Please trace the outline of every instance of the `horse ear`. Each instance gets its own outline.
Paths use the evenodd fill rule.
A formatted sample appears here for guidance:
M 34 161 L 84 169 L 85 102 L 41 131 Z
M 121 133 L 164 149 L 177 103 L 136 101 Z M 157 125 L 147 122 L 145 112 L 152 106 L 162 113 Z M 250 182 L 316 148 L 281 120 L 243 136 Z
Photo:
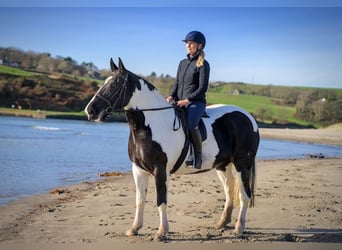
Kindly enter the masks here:
M 120 57 L 119 58 L 119 70 L 123 72 L 127 71 Z
M 112 73 L 113 72 L 117 70 L 118 70 L 118 68 L 115 64 L 112 58 L 110 60 L 110 65 Z

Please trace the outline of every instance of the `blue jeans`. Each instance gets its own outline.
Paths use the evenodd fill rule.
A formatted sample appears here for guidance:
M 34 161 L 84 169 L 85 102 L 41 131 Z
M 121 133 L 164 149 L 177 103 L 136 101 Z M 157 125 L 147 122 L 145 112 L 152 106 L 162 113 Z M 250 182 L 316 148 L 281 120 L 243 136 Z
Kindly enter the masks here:
M 191 130 L 198 126 L 199 123 L 201 118 L 204 113 L 205 109 L 205 103 L 197 101 L 190 104 L 186 107 L 186 113 L 187 111 L 189 129 Z

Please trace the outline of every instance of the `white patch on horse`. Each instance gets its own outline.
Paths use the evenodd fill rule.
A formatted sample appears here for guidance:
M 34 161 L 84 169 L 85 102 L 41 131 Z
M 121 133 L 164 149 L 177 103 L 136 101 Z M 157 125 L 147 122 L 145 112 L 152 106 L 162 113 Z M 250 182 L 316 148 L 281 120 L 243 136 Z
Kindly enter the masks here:
M 143 79 L 139 79 L 140 84 L 141 86 L 141 90 L 136 89 L 133 93 L 129 103 L 125 108 L 126 109 L 145 109 L 158 108 L 163 107 L 170 106 L 170 104 L 168 104 L 166 100 L 160 93 L 156 94 L 156 92 L 160 92 L 156 89 L 150 90 L 147 85 Z
M 102 86 L 106 85 L 106 83 L 107 85 L 109 81 L 112 80 L 113 76 L 112 75 L 108 77 L 105 79 L 105 81 Z
M 134 220 L 131 228 L 126 233 L 127 236 L 131 236 L 136 235 L 138 231 L 143 225 L 143 220 L 144 210 L 146 199 L 148 185 L 149 177 L 149 173 L 143 170 L 134 163 L 132 165 L 132 171 L 136 186 L 136 210 Z

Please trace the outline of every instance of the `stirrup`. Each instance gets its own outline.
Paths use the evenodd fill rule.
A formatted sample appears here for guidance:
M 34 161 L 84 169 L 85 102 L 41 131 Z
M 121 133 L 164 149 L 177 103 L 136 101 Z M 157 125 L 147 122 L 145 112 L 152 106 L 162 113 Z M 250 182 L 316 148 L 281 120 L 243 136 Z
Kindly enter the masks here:
M 186 167 L 188 167 L 200 170 L 201 168 L 202 162 L 200 159 L 198 164 L 198 161 L 197 164 L 198 165 L 196 168 L 195 162 L 196 164 L 196 160 L 187 160 L 186 162 L 185 160 Z M 192 156 L 193 158 L 195 157 L 193 156 Z
M 192 166 L 194 163 L 194 156 L 192 155 L 191 154 L 185 162 L 185 165 L 188 166 Z
M 198 160 L 197 165 L 196 163 L 196 159 L 193 165 L 193 168 L 197 169 L 201 169 L 202 164 L 202 160 Z

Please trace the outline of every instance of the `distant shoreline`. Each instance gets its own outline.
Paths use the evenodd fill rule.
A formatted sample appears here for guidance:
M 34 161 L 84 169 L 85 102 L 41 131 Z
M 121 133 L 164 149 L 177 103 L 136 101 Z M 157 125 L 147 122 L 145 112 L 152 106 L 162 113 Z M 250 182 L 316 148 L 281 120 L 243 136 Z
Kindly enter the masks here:
M 50 111 L 36 110 L 16 109 L 6 108 L 0 107 L 0 116 L 8 116 L 25 117 L 43 119 L 57 119 L 84 120 L 88 120 L 85 114 L 81 112 L 68 112 Z M 283 124 L 274 124 L 264 123 L 257 121 L 259 128 L 275 128 L 279 129 L 283 128 L 310 129 L 315 127 L 312 125 L 303 126 L 303 125 L 293 123 Z M 125 117 L 124 112 L 114 114 L 109 118 L 106 119 L 106 122 L 127 122 Z
M 0 116 L 24 117 L 40 119 L 56 119 L 77 120 L 87 120 L 87 118 L 85 114 L 79 114 L 72 112 L 56 112 L 54 111 L 28 110 L 11 109 L 7 108 L 0 108 Z M 125 122 L 126 120 L 123 114 L 124 113 L 112 116 L 113 117 L 107 120 L 111 122 L 113 121 L 118 122 Z

